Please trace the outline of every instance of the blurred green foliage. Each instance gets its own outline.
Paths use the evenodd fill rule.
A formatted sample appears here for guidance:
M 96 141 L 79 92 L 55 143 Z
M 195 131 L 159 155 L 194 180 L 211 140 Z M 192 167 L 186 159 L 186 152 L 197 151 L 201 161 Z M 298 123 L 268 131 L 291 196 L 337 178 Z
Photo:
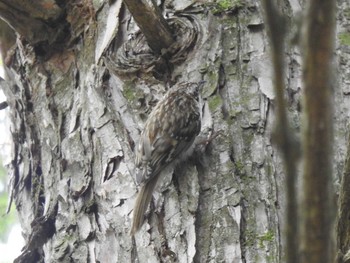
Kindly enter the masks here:
M 7 173 L 3 165 L 1 158 L 0 159 L 0 241 L 2 242 L 6 242 L 9 233 L 11 229 L 11 227 L 16 221 L 16 214 L 14 206 L 13 205 L 9 214 L 6 214 L 7 205 L 8 201 L 8 197 L 9 195 L 7 191 Z

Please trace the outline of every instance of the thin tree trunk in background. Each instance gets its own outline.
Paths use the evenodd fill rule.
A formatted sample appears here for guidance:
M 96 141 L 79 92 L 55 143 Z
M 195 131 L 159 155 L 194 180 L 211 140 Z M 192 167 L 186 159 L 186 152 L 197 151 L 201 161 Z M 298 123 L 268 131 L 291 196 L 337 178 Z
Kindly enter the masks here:
M 300 156 L 300 146 L 293 131 L 289 122 L 285 98 L 286 87 L 285 83 L 285 42 L 287 29 L 286 18 L 280 12 L 272 1 L 268 0 L 264 0 L 263 3 L 267 27 L 267 31 L 269 36 L 271 48 L 271 54 L 274 72 L 274 89 L 276 96 L 276 108 L 277 114 L 275 128 L 273 135 L 273 139 L 282 155 L 284 163 L 286 175 L 285 185 L 286 191 L 286 210 L 285 215 L 286 225 L 286 229 L 284 230 L 286 243 L 285 252 L 285 259 L 287 263 L 299 262 L 298 255 L 299 241 L 298 230 L 299 224 L 298 219 L 298 205 L 296 184 L 297 180 L 297 167 Z
M 334 199 L 332 170 L 333 142 L 333 91 L 332 82 L 334 78 L 334 72 L 332 66 L 333 60 L 335 28 L 335 8 L 336 2 L 332 0 L 325 1 L 321 0 L 310 0 L 307 7 L 305 23 L 305 33 L 302 37 L 304 41 L 303 50 L 304 78 L 305 88 L 304 97 L 303 148 L 304 158 L 303 165 L 304 169 L 303 176 L 303 196 L 301 217 L 302 221 L 301 236 L 301 263 L 328 263 L 334 260 L 333 220 L 335 211 L 334 206 Z
M 347 133 L 344 137 L 343 145 L 347 147 L 347 154 L 344 153 L 345 159 L 344 168 L 342 174 L 340 190 L 339 191 L 337 227 L 336 237 L 337 241 L 336 260 L 337 263 L 347 263 L 350 259 L 350 223 L 349 219 L 350 195 L 350 143 L 349 120 L 347 120 L 342 127 L 346 129 Z M 350 17 L 346 15 L 350 7 L 349 1 L 341 1 L 338 5 L 338 16 L 339 20 L 337 27 L 338 31 L 337 38 L 339 42 L 338 52 L 339 66 L 339 72 L 338 79 L 339 83 L 346 83 L 350 77 L 341 73 L 348 70 L 350 64 L 350 53 L 349 49 L 350 45 L 348 29 L 346 25 L 349 25 L 350 21 Z M 343 96 L 342 100 L 347 100 L 349 104 L 349 85 L 344 85 L 341 90 Z

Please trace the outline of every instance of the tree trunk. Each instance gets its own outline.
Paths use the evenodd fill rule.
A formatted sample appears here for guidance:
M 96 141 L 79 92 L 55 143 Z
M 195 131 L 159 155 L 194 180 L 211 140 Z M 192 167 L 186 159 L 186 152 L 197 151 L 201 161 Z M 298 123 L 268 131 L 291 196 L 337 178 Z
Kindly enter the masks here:
M 2 83 L 11 110 L 13 145 L 13 154 L 10 173 L 12 179 L 13 195 L 27 244 L 17 262 L 135 262 L 221 262 L 283 262 L 283 241 L 285 192 L 283 162 L 270 140 L 275 117 L 271 62 L 269 57 L 261 7 L 258 1 L 233 1 L 190 5 L 180 1 L 166 2 L 163 7 L 171 18 L 170 25 L 179 31 L 177 41 L 186 40 L 156 59 L 148 54 L 131 16 L 119 0 L 99 2 L 79 1 L 54 8 L 60 15 L 49 17 L 45 25 L 60 32 L 40 37 L 40 43 L 19 36 L 13 55 L 8 61 L 8 80 Z M 156 190 L 143 226 L 133 241 L 129 234 L 131 225 L 132 211 L 138 188 L 134 179 L 134 148 L 149 112 L 169 87 L 181 81 L 193 82 L 206 80 L 202 95 L 204 100 L 202 130 L 200 136 L 203 140 L 190 158 L 165 174 Z M 300 55 L 296 47 L 289 47 L 286 53 L 286 93 L 292 128 L 299 129 L 301 74 Z M 340 82 L 340 89 L 335 87 L 336 104 L 335 173 L 338 179 L 342 171 L 345 148 L 346 121 L 349 113 L 348 93 L 344 82 Z M 280 7 L 292 28 L 292 18 L 301 8 L 296 1 L 285 1 Z M 348 60 L 342 60 L 342 53 L 338 63 L 340 70 Z M 136 66 L 130 62 L 133 55 L 141 62 Z M 345 72 L 340 72 L 340 79 L 346 77 Z M 40 7 L 50 9 L 50 4 Z
M 342 142 L 337 146 L 343 148 L 347 147 L 347 152 L 342 150 L 341 152 L 336 147 L 335 156 L 345 162 L 338 162 L 337 169 L 338 173 L 337 182 L 339 182 L 342 175 L 340 190 L 339 189 L 338 217 L 336 237 L 337 237 L 337 256 L 335 262 L 340 263 L 350 262 L 350 230 L 349 212 L 350 188 L 349 182 L 350 176 L 350 144 L 349 121 L 349 109 L 347 105 L 345 108 L 339 107 L 339 103 L 347 103 L 349 105 L 350 86 L 348 84 L 350 80 L 349 74 L 345 74 L 350 66 L 350 43 L 349 39 L 350 35 L 346 26 L 350 24 L 350 17 L 348 13 L 350 9 L 350 3 L 347 1 L 340 1 L 338 4 L 338 28 L 337 26 L 338 44 L 337 52 L 338 58 L 338 68 L 339 76 L 338 81 L 341 88 L 336 95 L 336 116 L 337 119 L 335 133 L 336 131 L 336 140 Z M 344 114 L 344 123 L 341 122 L 339 116 Z

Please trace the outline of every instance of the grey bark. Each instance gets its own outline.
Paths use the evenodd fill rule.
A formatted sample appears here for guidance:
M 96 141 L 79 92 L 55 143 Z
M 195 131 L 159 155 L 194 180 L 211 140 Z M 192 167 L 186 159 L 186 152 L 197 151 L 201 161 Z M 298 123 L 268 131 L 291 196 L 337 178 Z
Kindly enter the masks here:
M 51 51 L 50 56 L 42 58 L 39 51 L 22 39 L 18 39 L 14 60 L 9 64 L 11 81 L 3 84 L 11 111 L 14 146 L 11 175 L 13 182 L 13 194 L 27 244 L 19 262 L 130 262 L 137 258 L 142 262 L 277 262 L 283 262 L 283 241 L 284 174 L 281 160 L 270 139 L 275 116 L 270 63 L 261 9 L 258 1 L 233 2 L 231 6 L 223 9 L 217 5 L 171 1 L 164 3 L 167 10 L 183 11 L 194 20 L 200 31 L 192 50 L 169 69 L 168 82 L 207 80 L 206 87 L 202 94 L 205 101 L 205 118 L 201 136 L 206 137 L 213 130 L 220 133 L 213 141 L 174 170 L 168 172 L 155 194 L 146 222 L 133 243 L 129 235 L 133 205 L 137 190 L 133 175 L 133 149 L 148 113 L 167 88 L 164 79 L 160 79 L 151 66 L 138 73 L 120 75 L 113 64 L 116 52 L 127 39 L 137 36 L 135 25 L 119 0 L 110 4 L 106 2 L 66 6 L 66 20 L 70 27 L 70 38 L 65 48 Z M 299 130 L 301 76 L 300 53 L 296 47 L 288 47 L 286 53 L 286 94 L 292 127 Z M 336 135 L 335 175 L 340 178 L 344 159 L 346 126 L 349 117 L 349 95 L 344 81 L 335 84 L 336 110 L 335 121 Z M 301 8 L 298 1 L 285 1 L 281 6 L 292 29 L 292 18 Z M 343 68 L 347 61 L 343 59 L 349 46 L 338 44 L 340 80 L 347 77 Z M 338 17 L 338 23 L 345 23 L 345 17 Z

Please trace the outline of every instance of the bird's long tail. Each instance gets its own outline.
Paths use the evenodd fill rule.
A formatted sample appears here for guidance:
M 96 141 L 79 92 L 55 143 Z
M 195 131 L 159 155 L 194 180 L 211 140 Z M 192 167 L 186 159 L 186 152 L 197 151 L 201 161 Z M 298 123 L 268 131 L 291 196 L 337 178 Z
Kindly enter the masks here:
M 139 192 L 136 200 L 135 203 L 133 211 L 133 219 L 132 226 L 130 234 L 133 236 L 142 226 L 144 221 L 144 215 L 146 211 L 151 200 L 153 191 L 156 185 L 158 180 L 159 174 L 158 175 L 154 175 L 151 179 L 142 186 Z

